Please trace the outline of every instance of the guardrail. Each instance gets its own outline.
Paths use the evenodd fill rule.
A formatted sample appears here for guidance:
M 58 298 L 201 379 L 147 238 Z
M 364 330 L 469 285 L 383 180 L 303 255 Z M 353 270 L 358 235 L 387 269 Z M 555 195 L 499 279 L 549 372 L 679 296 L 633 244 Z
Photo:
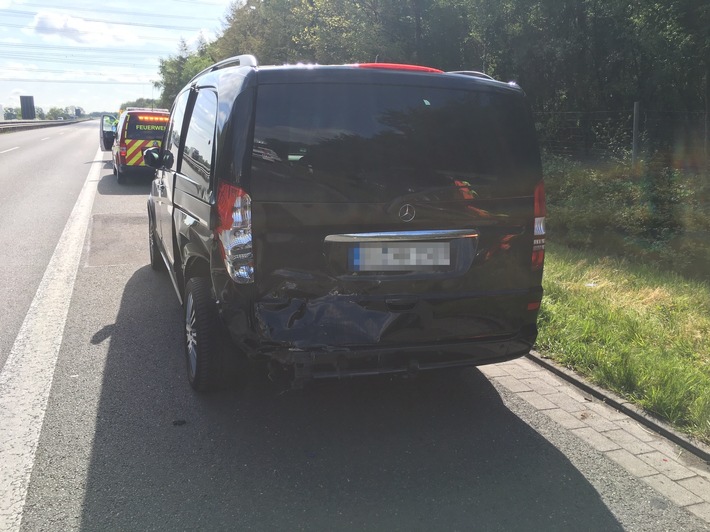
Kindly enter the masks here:
M 91 119 L 89 118 L 80 118 L 82 119 L 64 120 L 22 120 L 0 121 L 0 134 L 10 132 L 58 126 L 76 123 Z

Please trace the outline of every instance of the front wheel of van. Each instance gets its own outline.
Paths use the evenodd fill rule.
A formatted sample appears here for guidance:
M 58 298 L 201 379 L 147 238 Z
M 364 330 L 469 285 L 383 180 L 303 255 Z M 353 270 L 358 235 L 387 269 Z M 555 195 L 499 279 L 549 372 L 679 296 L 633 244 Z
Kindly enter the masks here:
M 208 391 L 216 388 L 220 361 L 218 316 L 216 304 L 211 295 L 210 283 L 207 278 L 196 277 L 189 280 L 186 286 L 184 307 L 185 313 L 185 349 L 188 377 L 189 382 L 193 389 L 202 392 Z

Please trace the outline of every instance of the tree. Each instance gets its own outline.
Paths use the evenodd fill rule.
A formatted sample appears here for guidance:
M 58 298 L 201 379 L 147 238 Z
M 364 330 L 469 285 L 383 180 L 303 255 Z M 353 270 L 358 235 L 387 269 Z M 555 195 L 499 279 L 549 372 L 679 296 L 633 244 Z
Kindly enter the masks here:
M 12 120 L 17 119 L 20 115 L 21 117 L 21 112 L 20 108 L 13 108 L 9 107 L 4 109 L 4 119 L 7 120 Z
M 299 39 L 299 35 L 307 25 L 307 13 L 301 11 L 301 1 L 283 0 L 248 0 L 243 4 L 234 3 L 226 16 L 227 26 L 224 32 L 210 48 L 220 60 L 234 55 L 249 54 L 255 55 L 262 64 L 274 64 L 315 60 L 307 41 Z
M 60 118 L 65 118 L 66 116 L 65 110 L 61 108 L 55 107 L 53 107 L 49 109 L 49 110 L 46 114 L 46 119 L 51 120 L 56 120 Z
M 148 98 L 142 98 L 142 97 L 132 101 L 124 102 L 120 105 L 119 109 L 124 110 L 129 107 L 138 107 L 153 108 L 157 107 L 157 100 Z
M 155 87 L 161 89 L 161 95 L 157 102 L 157 106 L 163 108 L 170 108 L 176 96 L 189 81 L 195 75 L 215 62 L 211 47 L 200 34 L 195 51 L 191 51 L 183 38 L 179 42 L 177 55 L 159 60 L 159 69 L 160 81 L 154 83 Z
M 184 74 L 184 67 L 191 53 L 184 39 L 180 38 L 177 55 L 168 57 L 167 59 L 160 59 L 159 64 L 159 73 L 161 80 L 155 83 L 156 88 L 161 88 L 161 95 L 159 101 L 160 107 L 171 107 L 173 101 L 186 82 Z
M 254 54 L 262 64 L 312 62 L 324 64 L 373 61 L 418 63 L 448 70 L 481 70 L 505 81 L 516 80 L 527 92 L 534 110 L 558 112 L 632 109 L 634 101 L 641 100 L 647 109 L 682 110 L 710 108 L 710 3 L 691 0 L 460 0 L 247 0 L 230 5 L 223 31 L 216 41 L 208 44 L 202 37 L 191 52 L 183 40 L 176 55 L 160 61 L 161 106 L 169 106 L 179 90 L 200 70 L 215 61 L 239 54 Z M 591 132 L 590 123 L 581 126 L 585 135 Z

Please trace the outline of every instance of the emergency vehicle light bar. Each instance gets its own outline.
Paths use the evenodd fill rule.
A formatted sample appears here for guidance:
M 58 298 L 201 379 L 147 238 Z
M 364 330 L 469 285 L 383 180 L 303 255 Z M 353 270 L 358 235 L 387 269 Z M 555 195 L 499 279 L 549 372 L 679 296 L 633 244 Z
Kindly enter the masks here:
M 143 115 L 139 115 L 138 118 L 140 121 L 153 122 L 168 122 L 169 120 L 170 119 L 166 116 Z

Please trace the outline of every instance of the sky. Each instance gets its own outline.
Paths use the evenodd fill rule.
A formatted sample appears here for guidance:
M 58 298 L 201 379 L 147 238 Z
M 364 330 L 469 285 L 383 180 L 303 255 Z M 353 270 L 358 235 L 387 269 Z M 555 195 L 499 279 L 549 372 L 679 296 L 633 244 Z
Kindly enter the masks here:
M 159 59 L 177 54 L 180 37 L 184 39 L 193 50 L 200 33 L 211 42 L 222 32 L 225 17 L 232 0 L 152 0 L 148 2 L 116 0 L 0 0 L 0 104 L 6 108 L 20 106 L 20 96 L 33 96 L 35 104 L 46 112 L 53 107 L 82 107 L 86 113 L 102 111 L 117 112 L 121 103 L 139 98 L 159 98 L 160 90 L 153 87 L 153 81 L 159 81 Z

